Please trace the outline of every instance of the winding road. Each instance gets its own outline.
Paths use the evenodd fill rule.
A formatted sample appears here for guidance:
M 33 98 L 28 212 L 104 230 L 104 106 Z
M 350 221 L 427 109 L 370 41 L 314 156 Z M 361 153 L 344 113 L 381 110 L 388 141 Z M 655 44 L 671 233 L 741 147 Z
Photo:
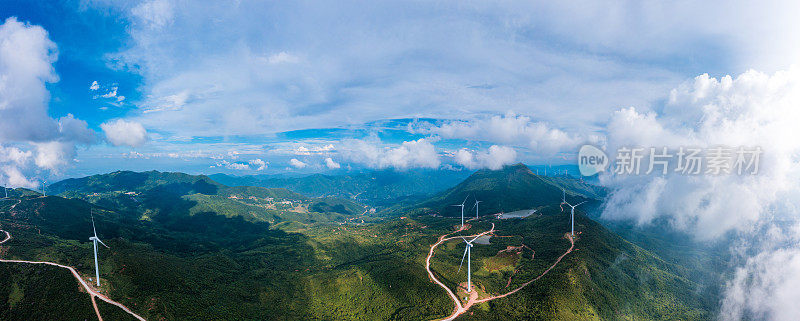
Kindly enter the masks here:
M 133 312 L 125 306 L 117 302 L 110 299 L 109 298 L 93 289 L 78 273 L 74 268 L 67 266 L 51 262 L 28 261 L 22 260 L 10 260 L 0 259 L 0 262 L 9 263 L 14 263 L 37 264 L 56 266 L 61 268 L 68 269 L 79 282 L 91 297 L 92 303 L 98 318 L 101 321 L 103 320 L 101 316 L 95 300 L 95 297 L 110 304 L 118 307 L 135 318 L 141 321 L 146 321 L 145 319 Z M 6 237 L 0 244 L 4 243 L 11 239 L 10 233 L 1 229 L 0 232 L 5 233 Z
M 446 321 L 453 320 L 470 309 L 474 304 L 478 303 L 487 302 L 492 300 L 506 297 L 519 291 L 530 284 L 538 280 L 545 275 L 561 261 L 565 256 L 573 251 L 574 247 L 574 240 L 568 233 L 566 237 L 570 242 L 570 248 L 563 254 L 549 267 L 541 274 L 535 278 L 523 284 L 517 288 L 504 294 L 492 296 L 482 299 L 478 299 L 477 291 L 471 291 L 469 299 L 465 305 L 462 305 L 461 301 L 452 290 L 439 280 L 435 276 L 430 267 L 430 262 L 436 247 L 446 241 L 454 239 L 461 238 L 461 236 L 446 237 L 449 235 L 466 229 L 462 228 L 456 231 L 442 235 L 436 243 L 431 246 L 429 253 L 426 259 L 426 269 L 430 278 L 438 285 L 444 289 L 453 301 L 455 306 L 452 314 L 441 320 Z M 492 228 L 488 231 L 479 234 L 467 236 L 462 236 L 469 238 L 493 233 L 496 225 L 492 222 Z

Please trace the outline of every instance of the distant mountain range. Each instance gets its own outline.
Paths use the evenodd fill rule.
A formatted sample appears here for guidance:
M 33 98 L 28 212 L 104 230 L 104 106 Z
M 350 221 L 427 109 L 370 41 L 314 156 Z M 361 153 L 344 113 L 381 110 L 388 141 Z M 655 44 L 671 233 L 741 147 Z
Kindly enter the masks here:
M 65 180 L 53 184 L 48 187 L 49 193 L 71 198 L 79 198 L 104 207 L 137 212 L 144 218 L 150 219 L 167 218 L 210 212 L 228 217 L 239 216 L 249 221 L 287 224 L 343 221 L 367 212 L 367 207 L 350 199 L 331 197 L 310 197 L 282 188 L 268 188 L 252 186 L 239 186 L 229 187 L 219 183 L 204 175 L 191 175 L 180 173 L 151 171 L 143 172 L 118 171 L 110 173 Z
M 215 181 L 230 186 L 257 186 L 271 188 L 285 188 L 311 197 L 330 196 L 353 199 L 372 206 L 391 206 L 396 201 L 410 198 L 414 199 L 429 195 L 451 187 L 470 175 L 470 171 L 434 170 L 410 170 L 404 171 L 382 170 L 361 173 L 332 175 L 319 174 L 297 177 L 273 176 L 233 176 L 222 174 L 214 174 L 209 176 Z

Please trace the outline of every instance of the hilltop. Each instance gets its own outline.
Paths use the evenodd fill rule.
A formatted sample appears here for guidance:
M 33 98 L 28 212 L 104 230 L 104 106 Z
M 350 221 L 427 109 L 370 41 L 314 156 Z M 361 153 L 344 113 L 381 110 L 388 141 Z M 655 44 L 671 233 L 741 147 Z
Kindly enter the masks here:
M 3 258 L 51 261 L 72 266 L 85 276 L 92 276 L 89 209 L 94 211 L 99 236 L 112 248 L 101 250 L 101 281 L 109 296 L 149 319 L 299 319 L 354 320 L 368 318 L 394 320 L 428 320 L 447 317 L 454 306 L 442 289 L 430 281 L 425 268 L 426 254 L 440 236 L 454 232 L 460 221 L 456 218 L 406 215 L 369 220 L 362 224 L 334 224 L 339 217 L 366 217 L 340 213 L 360 210 L 349 200 L 309 197 L 288 190 L 257 187 L 228 187 L 207 177 L 146 172 L 141 185 L 112 184 L 120 174 L 73 180 L 72 189 L 61 192 L 76 198 L 31 194 L 0 201 L 0 227 L 15 237 L 0 247 Z M 538 280 L 511 296 L 477 305 L 458 319 L 471 320 L 548 319 L 619 319 L 708 320 L 715 298 L 703 296 L 702 285 L 691 280 L 691 271 L 628 242 L 588 217 L 577 208 L 575 249 Z M 591 199 L 591 193 L 603 190 L 569 178 L 539 177 L 520 164 L 493 171 L 477 171 L 463 181 L 414 207 L 413 210 L 435 208 L 471 192 L 480 197 L 492 212 L 537 207 L 537 214 L 523 219 L 501 220 L 488 216 L 468 222 L 469 230 L 455 234 L 468 235 L 488 230 L 492 224 L 496 226 L 495 236 L 474 248 L 472 256 L 473 284 L 484 293 L 501 294 L 543 274 L 570 245 L 564 237 L 569 228 L 568 216 L 558 208 L 562 186 L 579 186 L 566 191 L 570 199 Z M 87 319 L 85 297 L 62 289 L 69 280 L 55 271 L 8 263 L 0 265 L 0 275 L 14 276 L 0 282 L 6 290 L 0 290 L 0 309 L 7 309 L 6 317 L 33 314 L 55 318 Z M 430 265 L 434 274 L 455 292 L 466 277 L 458 268 L 464 245 L 457 238 L 438 247 Z M 69 307 L 69 312 L 35 311 L 41 304 L 39 297 L 26 295 L 42 287 L 53 289 L 48 298 Z M 277 199 L 294 202 L 289 210 L 263 208 Z M 27 282 L 15 275 L 22 273 L 41 273 L 47 277 Z M 174 184 L 201 188 L 164 189 Z M 301 214 L 300 208 L 317 210 Z M 176 182 L 162 177 L 176 177 Z
M 562 197 L 562 189 L 565 190 L 570 201 L 596 200 L 605 195 L 604 189 L 569 177 L 551 177 L 535 175 L 524 163 L 506 166 L 499 170 L 478 170 L 464 180 L 453 187 L 437 194 L 417 204 L 399 210 L 425 214 L 433 213 L 445 216 L 460 216 L 460 209 L 451 205 L 463 203 L 466 198 L 465 216 L 474 217 L 474 209 L 470 210 L 476 199 L 481 201 L 479 206 L 481 215 L 529 209 L 533 209 L 560 201 Z
M 291 228 L 298 228 L 298 224 L 309 224 L 319 222 L 345 222 L 368 212 L 368 208 L 352 200 L 333 197 L 310 197 L 282 188 L 270 188 L 247 186 L 238 186 L 230 187 L 219 183 L 204 175 L 192 175 L 181 173 L 150 171 L 144 172 L 117 171 L 112 173 L 95 175 L 82 178 L 69 179 L 49 185 L 50 192 L 64 197 L 81 199 L 104 207 L 138 213 L 140 219 L 174 220 L 180 217 L 202 213 L 212 213 L 229 217 L 239 216 L 246 220 L 256 222 L 267 222 Z

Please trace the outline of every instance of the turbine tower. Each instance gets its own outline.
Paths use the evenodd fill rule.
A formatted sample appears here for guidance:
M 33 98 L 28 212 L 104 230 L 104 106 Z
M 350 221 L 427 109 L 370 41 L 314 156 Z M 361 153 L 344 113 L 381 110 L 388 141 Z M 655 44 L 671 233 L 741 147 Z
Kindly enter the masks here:
M 562 202 L 560 205 L 560 207 L 563 213 L 563 209 L 562 205 L 565 204 L 571 207 L 571 211 L 570 215 L 571 221 L 571 236 L 575 237 L 574 236 L 574 209 L 578 206 L 586 202 L 586 201 L 579 203 L 575 205 L 572 205 L 566 201 L 565 196 L 565 190 L 562 189 Z
M 461 267 L 463 264 L 465 257 L 467 261 L 467 287 L 466 292 L 471 292 L 471 249 L 473 246 L 473 242 L 480 236 L 476 236 L 476 237 L 469 241 L 462 237 L 462 239 L 466 244 L 465 252 L 462 256 L 462 259 L 459 268 L 458 272 L 460 272 Z
M 98 253 L 98 242 L 107 248 L 110 248 L 105 244 L 97 237 L 94 220 L 93 219 L 93 214 L 90 209 L 91 216 L 92 220 L 92 223 L 94 235 L 88 239 L 93 242 L 94 250 L 94 259 L 96 274 L 96 283 L 99 288 L 100 286 L 99 276 Z
M 42 192 L 43 196 L 46 196 L 46 181 L 45 179 L 42 183 Z
M 452 205 L 450 206 L 454 206 L 461 207 L 461 226 L 463 229 L 464 223 L 464 211 L 465 203 L 468 198 L 468 195 L 461 204 Z
M 476 218 L 479 218 L 479 203 L 483 201 L 479 201 L 478 202 L 477 197 L 473 206 L 476 210 Z

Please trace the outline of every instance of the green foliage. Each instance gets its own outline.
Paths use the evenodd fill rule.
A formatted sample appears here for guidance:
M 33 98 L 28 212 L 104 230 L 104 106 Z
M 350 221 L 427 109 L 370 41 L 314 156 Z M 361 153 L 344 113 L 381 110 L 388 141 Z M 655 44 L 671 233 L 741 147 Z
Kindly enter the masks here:
M 283 189 L 256 187 L 226 187 L 207 178 L 176 173 L 145 173 L 116 172 L 53 185 L 76 199 L 31 194 L 0 201 L 0 227 L 15 237 L 0 247 L 1 257 L 51 261 L 75 267 L 84 276 L 93 276 L 90 207 L 94 212 L 99 236 L 112 248 L 100 248 L 102 290 L 149 320 L 429 320 L 445 317 L 453 311 L 453 304 L 443 290 L 429 280 L 424 262 L 430 246 L 443 234 L 454 231 L 461 220 L 452 217 L 414 216 L 405 211 L 395 211 L 396 218 L 377 219 L 363 214 L 368 208 L 350 199 L 333 197 L 311 198 Z M 680 265 L 694 261 L 664 260 L 645 249 L 628 242 L 578 211 L 576 215 L 577 248 L 544 276 L 514 295 L 475 306 L 459 319 L 492 320 L 676 320 L 710 319 L 716 300 L 696 279 L 706 275 Z M 476 244 L 472 252 L 473 283 L 481 293 L 501 294 L 541 275 L 570 247 L 564 235 L 569 229 L 569 216 L 558 208 L 562 187 L 566 187 L 570 202 L 603 192 L 573 180 L 535 176 L 521 164 L 498 171 L 479 171 L 455 187 L 410 209 L 419 214 L 434 210 L 452 216 L 457 213 L 450 204 L 460 203 L 467 194 L 481 198 L 481 214 L 537 207 L 537 214 L 523 219 L 498 220 L 488 217 L 470 223 L 471 229 L 459 234 L 469 235 L 484 231 L 496 223 L 496 234 L 487 246 Z M 94 319 L 90 300 L 66 270 L 51 267 L 0 263 L 0 319 Z M 457 239 L 440 244 L 432 261 L 433 273 L 454 291 L 466 279 L 465 270 L 457 271 L 465 245 Z M 116 307 L 98 302 L 103 316 L 112 321 L 129 318 Z M 668 246 L 650 238 L 644 238 L 654 248 Z M 278 201 L 293 202 L 281 208 Z

